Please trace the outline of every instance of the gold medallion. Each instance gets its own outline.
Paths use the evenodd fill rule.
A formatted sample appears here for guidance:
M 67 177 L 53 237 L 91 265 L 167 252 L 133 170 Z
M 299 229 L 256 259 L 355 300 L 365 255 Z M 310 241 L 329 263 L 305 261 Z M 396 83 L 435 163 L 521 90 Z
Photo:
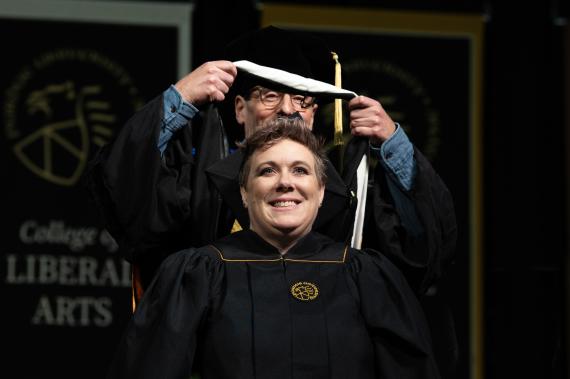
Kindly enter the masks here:
M 311 301 L 317 298 L 319 292 L 317 287 L 315 284 L 308 282 L 298 282 L 293 284 L 291 288 L 291 294 L 297 299 L 303 301 Z

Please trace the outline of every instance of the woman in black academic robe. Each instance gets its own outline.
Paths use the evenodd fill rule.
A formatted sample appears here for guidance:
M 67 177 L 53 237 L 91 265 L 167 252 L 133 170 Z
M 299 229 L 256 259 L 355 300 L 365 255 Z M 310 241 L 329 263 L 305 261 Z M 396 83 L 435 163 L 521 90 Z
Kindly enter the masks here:
M 240 177 L 241 193 L 251 221 L 250 229 L 233 234 L 201 248 L 183 250 L 168 257 L 163 263 L 137 309 L 119 347 L 109 374 L 109 378 L 187 378 L 196 371 L 202 379 L 215 378 L 440 378 L 432 353 L 428 328 L 416 297 L 399 270 L 379 253 L 351 249 L 311 230 L 323 196 L 324 186 L 323 162 L 314 135 L 297 120 L 279 119 L 247 140 Z

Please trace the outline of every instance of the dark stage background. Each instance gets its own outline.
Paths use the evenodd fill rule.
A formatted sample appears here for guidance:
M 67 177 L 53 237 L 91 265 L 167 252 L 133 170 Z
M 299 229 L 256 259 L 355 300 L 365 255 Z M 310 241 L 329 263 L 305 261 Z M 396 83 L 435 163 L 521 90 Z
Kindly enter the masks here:
M 456 378 L 568 378 L 568 225 L 569 110 L 569 31 L 567 2 L 553 0 L 513 3 L 477 0 L 449 1 L 300 1 L 274 2 L 205 0 L 138 3 L 189 5 L 188 51 L 184 54 L 192 67 L 219 57 L 223 46 L 237 35 L 262 25 L 263 6 L 284 4 L 355 10 L 414 12 L 421 15 L 468 16 L 481 17 L 480 77 L 469 77 L 472 63 L 469 41 L 459 38 L 435 38 L 432 34 L 378 35 L 362 30 L 358 46 L 341 30 L 316 31 L 341 45 L 346 88 L 385 100 L 387 110 L 405 118 L 403 125 L 449 185 L 456 200 L 460 233 L 457 261 L 438 288 L 456 316 L 460 353 Z M 0 327 L 4 352 L 0 376 L 4 378 L 102 378 L 130 312 L 130 269 L 117 255 L 115 246 L 101 226 L 97 213 L 78 180 L 90 155 L 113 136 L 133 111 L 175 82 L 182 72 L 180 55 L 181 26 L 132 22 L 133 14 L 124 10 L 108 13 L 113 22 L 57 20 L 10 15 L 10 6 L 0 3 L 0 21 L 3 60 L 0 77 L 2 166 L 5 173 L 0 273 L 4 303 Z M 481 175 L 475 184 L 470 171 L 470 150 L 479 149 Z M 473 252 L 482 269 L 478 271 L 479 299 L 472 299 Z M 368 92 L 366 72 L 372 71 L 383 88 L 380 94 Z M 478 111 L 477 142 L 469 132 L 470 109 Z M 71 3 L 117 4 L 121 2 L 76 0 Z M 382 46 L 381 52 L 360 48 L 362 43 Z M 475 210 L 469 200 L 474 190 L 480 196 Z M 479 99 L 470 98 L 473 85 L 479 86 Z M 65 10 L 64 1 L 43 2 Z M 475 99 L 480 107 L 468 108 Z

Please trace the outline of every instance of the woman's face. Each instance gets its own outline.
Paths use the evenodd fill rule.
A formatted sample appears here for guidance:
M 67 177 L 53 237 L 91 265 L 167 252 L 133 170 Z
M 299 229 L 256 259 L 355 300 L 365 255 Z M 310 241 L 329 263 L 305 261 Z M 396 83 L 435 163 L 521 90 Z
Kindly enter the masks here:
M 250 170 L 246 179 L 245 186 L 241 188 L 242 198 L 249 214 L 252 229 L 263 238 L 271 242 L 286 235 L 288 240 L 295 240 L 307 234 L 311 229 L 324 195 L 324 187 L 319 183 L 315 170 L 315 158 L 309 149 L 298 143 L 287 139 L 278 142 L 265 151 L 258 150 L 251 155 L 250 162 Z

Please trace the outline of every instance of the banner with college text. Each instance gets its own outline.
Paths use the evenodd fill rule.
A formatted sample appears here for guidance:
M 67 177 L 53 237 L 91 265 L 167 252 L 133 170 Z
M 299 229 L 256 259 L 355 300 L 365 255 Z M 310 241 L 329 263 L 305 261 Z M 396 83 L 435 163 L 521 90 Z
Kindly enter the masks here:
M 0 272 L 3 309 L 0 326 L 4 356 L 0 376 L 8 378 L 100 378 L 104 376 L 116 344 L 131 314 L 131 267 L 117 255 L 117 245 L 101 225 L 99 216 L 80 181 L 88 160 L 98 148 L 113 138 L 124 123 L 139 107 L 173 83 L 189 66 L 191 7 L 187 5 L 168 6 L 150 3 L 108 3 L 84 1 L 3 1 L 0 7 L 0 33 L 3 37 L 3 59 L 0 77 L 1 118 L 0 147 L 3 179 L 2 214 L 2 239 L 0 243 Z

